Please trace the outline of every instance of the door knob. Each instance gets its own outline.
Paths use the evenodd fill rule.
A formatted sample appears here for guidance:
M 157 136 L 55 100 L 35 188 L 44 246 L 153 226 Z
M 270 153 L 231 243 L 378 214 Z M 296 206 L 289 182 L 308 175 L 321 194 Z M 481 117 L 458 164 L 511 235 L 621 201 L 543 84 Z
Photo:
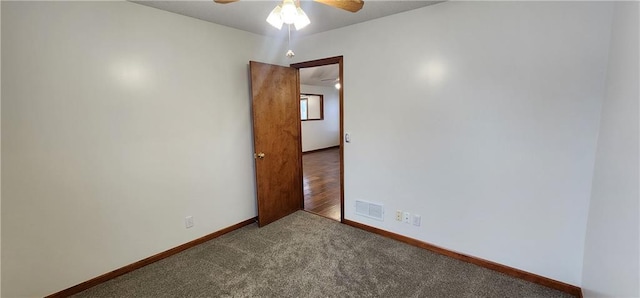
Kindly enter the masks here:
M 265 153 L 261 152 L 260 153 L 256 153 L 254 154 L 254 158 L 264 159 L 263 158 L 265 157 Z

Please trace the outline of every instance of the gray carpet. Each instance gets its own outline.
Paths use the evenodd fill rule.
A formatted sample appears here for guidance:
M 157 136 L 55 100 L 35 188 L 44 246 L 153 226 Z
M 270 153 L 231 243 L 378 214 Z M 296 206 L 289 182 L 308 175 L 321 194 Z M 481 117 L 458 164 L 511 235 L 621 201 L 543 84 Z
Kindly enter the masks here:
M 259 228 L 253 224 L 82 292 L 75 297 L 572 297 L 565 293 L 514 278 L 480 267 L 436 254 L 305 212 L 300 211 L 263 228 Z

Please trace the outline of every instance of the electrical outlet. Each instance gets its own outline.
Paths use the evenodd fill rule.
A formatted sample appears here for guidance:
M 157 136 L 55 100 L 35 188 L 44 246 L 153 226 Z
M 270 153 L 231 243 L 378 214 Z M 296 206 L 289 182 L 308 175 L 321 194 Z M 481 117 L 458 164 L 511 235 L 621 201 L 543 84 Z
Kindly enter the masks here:
M 413 225 L 416 226 L 420 226 L 421 224 L 421 216 L 419 215 L 414 214 L 413 221 Z
M 401 210 L 397 210 L 396 213 L 396 221 L 402 221 L 402 218 L 403 214 Z
M 194 226 L 193 216 L 187 216 L 185 219 L 185 224 L 186 228 L 190 228 Z
M 408 212 L 404 212 L 404 215 L 403 220 L 405 223 L 409 223 L 410 221 L 410 213 Z

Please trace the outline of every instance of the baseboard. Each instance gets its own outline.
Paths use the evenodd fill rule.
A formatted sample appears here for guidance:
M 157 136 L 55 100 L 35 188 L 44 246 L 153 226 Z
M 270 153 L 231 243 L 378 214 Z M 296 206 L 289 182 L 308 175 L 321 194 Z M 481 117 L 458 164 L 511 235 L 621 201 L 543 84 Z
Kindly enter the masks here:
M 342 223 L 389 238 L 415 246 L 425 249 L 456 259 L 470 263 L 524 280 L 538 284 L 564 292 L 578 297 L 582 297 L 582 291 L 580 287 L 575 286 L 562 282 L 528 272 L 490 261 L 460 253 L 443 248 L 424 242 L 415 239 L 390 232 L 346 219 Z
M 317 152 L 328 150 L 339 148 L 341 147 L 338 144 L 337 146 L 333 146 L 319 149 L 311 150 L 303 152 L 302 154 L 316 153 Z
M 239 223 L 223 229 L 186 243 L 165 251 L 112 271 L 99 276 L 74 286 L 45 297 L 67 297 L 78 293 L 119 276 L 135 270 L 168 257 L 185 250 L 213 239 L 235 230 L 256 222 L 257 216 Z

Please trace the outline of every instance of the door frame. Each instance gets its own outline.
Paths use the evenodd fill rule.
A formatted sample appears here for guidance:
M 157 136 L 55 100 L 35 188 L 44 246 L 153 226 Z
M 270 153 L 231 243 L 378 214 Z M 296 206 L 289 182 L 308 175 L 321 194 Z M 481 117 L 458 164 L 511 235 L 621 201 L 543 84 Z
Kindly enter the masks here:
M 344 108 L 343 110 L 344 88 L 345 85 L 343 75 L 343 56 L 337 56 L 326 58 L 290 64 L 290 67 L 297 69 L 315 67 L 336 64 L 338 64 L 339 70 L 339 76 L 341 87 L 339 90 L 339 116 L 340 144 L 339 146 L 340 162 L 340 222 L 344 224 L 344 129 L 343 122 Z M 301 198 L 301 203 L 304 210 L 304 189 Z M 300 176 L 301 184 L 303 179 L 301 170 Z M 302 158 L 300 158 L 300 166 L 302 170 Z M 302 141 L 302 135 L 300 135 L 300 145 Z M 300 93 L 300 88 L 298 88 L 298 93 Z

